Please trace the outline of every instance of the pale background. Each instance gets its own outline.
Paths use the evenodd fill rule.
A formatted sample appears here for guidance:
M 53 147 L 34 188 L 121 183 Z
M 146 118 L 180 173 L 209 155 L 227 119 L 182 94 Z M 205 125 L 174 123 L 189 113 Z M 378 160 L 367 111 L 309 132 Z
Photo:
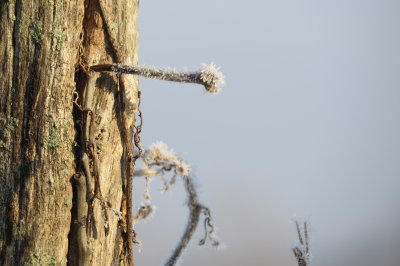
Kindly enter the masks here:
M 200 85 L 179 84 L 141 79 L 144 125 L 142 139 L 145 146 L 161 139 L 193 165 L 201 200 L 212 209 L 220 238 L 227 245 L 224 250 L 195 246 L 203 232 L 201 228 L 182 258 L 182 265 L 270 265 L 295 266 L 296 262 L 289 248 L 297 240 L 292 220 L 296 217 L 308 219 L 312 225 L 311 244 L 314 266 L 396 266 L 400 265 L 400 55 L 400 1 L 396 0 L 276 0 L 272 1 L 202 0 L 142 0 L 139 9 L 140 33 L 139 60 L 141 64 L 165 67 L 200 69 L 202 63 L 212 61 L 221 66 L 227 83 L 220 95 L 206 95 Z M 167 194 L 159 194 L 160 182 L 154 182 L 152 188 L 152 201 L 158 208 L 153 217 L 137 226 L 138 238 L 143 241 L 142 252 L 135 254 L 137 265 L 161 265 L 180 237 L 187 220 L 186 197 L 180 182 Z M 143 182 L 135 179 L 135 206 L 142 201 Z

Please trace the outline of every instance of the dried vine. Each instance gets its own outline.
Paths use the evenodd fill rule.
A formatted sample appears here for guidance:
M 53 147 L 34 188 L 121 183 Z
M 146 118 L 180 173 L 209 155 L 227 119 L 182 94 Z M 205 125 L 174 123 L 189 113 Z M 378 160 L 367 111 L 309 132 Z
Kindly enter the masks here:
M 199 245 L 204 245 L 207 240 L 211 241 L 212 246 L 219 246 L 220 243 L 213 237 L 214 228 L 211 215 L 209 208 L 200 203 L 196 189 L 194 185 L 191 173 L 191 166 L 185 163 L 183 160 L 170 150 L 166 144 L 161 142 L 151 145 L 144 153 L 142 159 L 146 167 L 140 170 L 135 171 L 135 176 L 142 176 L 146 178 L 146 189 L 144 195 L 145 200 L 150 201 L 149 188 L 149 184 L 154 175 L 159 175 L 164 182 L 163 190 L 168 190 L 170 185 L 175 183 L 177 175 L 181 177 L 184 183 L 185 189 L 188 196 L 189 218 L 183 234 L 181 238 L 168 259 L 165 264 L 167 266 L 175 265 L 190 241 L 200 221 L 201 214 L 204 216 L 204 224 L 205 236 L 199 241 Z M 139 209 L 139 215 L 137 216 L 146 217 L 151 209 L 148 204 Z M 164 175 L 165 172 L 171 172 L 173 177 L 168 181 Z
M 104 229 L 106 237 L 109 233 L 109 219 L 107 210 L 112 208 L 111 203 L 105 200 L 102 194 L 100 182 L 99 169 L 99 161 L 96 153 L 95 132 L 96 131 L 95 124 L 96 114 L 93 107 L 93 98 L 95 91 L 95 83 L 97 74 L 91 73 L 82 68 L 82 71 L 85 76 L 85 80 L 82 88 L 80 100 L 78 96 L 74 101 L 74 103 L 80 112 L 80 118 L 79 122 L 80 132 L 80 142 L 79 140 L 80 151 L 78 173 L 74 178 L 77 187 L 76 194 L 77 221 L 78 225 L 77 234 L 78 247 L 79 257 L 78 256 L 79 265 L 89 265 L 90 259 L 90 254 L 88 244 L 88 236 L 97 237 L 96 220 L 95 222 L 94 211 L 96 200 L 100 205 Z

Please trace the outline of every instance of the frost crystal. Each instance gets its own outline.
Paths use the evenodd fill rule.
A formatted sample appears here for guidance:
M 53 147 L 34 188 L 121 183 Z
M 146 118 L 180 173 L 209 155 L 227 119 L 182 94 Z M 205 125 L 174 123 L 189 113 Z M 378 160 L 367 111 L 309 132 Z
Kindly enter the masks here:
M 161 166 L 166 169 L 170 169 L 174 168 L 177 174 L 184 176 L 190 175 L 191 171 L 191 166 L 186 163 L 171 150 L 168 149 L 168 145 L 162 142 L 158 142 L 151 145 L 146 151 L 143 159 L 146 164 L 150 167 L 154 165 Z
M 203 68 L 201 71 L 200 77 L 202 81 L 206 84 L 205 86 L 207 91 L 211 93 L 216 93 L 220 92 L 220 88 L 219 87 L 223 85 L 225 83 L 223 74 L 219 71 L 220 67 L 218 67 L 213 63 L 208 64 L 210 65 L 204 64 L 203 63 Z
M 203 69 L 199 71 L 192 72 L 184 71 L 178 71 L 174 69 L 164 69 L 152 67 L 137 65 L 114 64 L 96 65 L 90 67 L 91 70 L 99 72 L 104 71 L 110 71 L 118 73 L 133 74 L 142 76 L 147 78 L 177 82 L 190 83 L 195 83 L 200 84 L 204 86 L 207 92 L 212 93 L 218 93 L 220 90 L 219 86 L 224 85 L 224 78 L 223 74 L 218 70 L 221 69 L 212 63 L 208 65 L 203 64 Z

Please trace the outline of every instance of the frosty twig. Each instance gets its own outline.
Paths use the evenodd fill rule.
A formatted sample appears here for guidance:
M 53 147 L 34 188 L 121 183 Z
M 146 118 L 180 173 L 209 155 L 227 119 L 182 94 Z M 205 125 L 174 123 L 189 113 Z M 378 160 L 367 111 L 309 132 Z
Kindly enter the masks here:
M 224 84 L 224 78 L 223 73 L 219 72 L 219 68 L 212 63 L 208 65 L 204 65 L 202 70 L 193 72 L 183 71 L 178 71 L 174 69 L 162 69 L 153 67 L 149 67 L 137 65 L 111 64 L 106 64 L 90 66 L 90 70 L 98 72 L 103 71 L 109 71 L 118 73 L 133 74 L 139 75 L 147 78 L 170 81 L 176 82 L 193 83 L 200 84 L 204 86 L 207 92 L 212 93 L 218 93 L 220 90 L 220 86 Z

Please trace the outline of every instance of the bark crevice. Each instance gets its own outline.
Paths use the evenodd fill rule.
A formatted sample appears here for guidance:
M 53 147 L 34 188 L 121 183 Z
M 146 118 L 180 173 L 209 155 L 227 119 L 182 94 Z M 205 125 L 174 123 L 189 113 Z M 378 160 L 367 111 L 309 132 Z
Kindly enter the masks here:
M 22 4 L 22 0 L 16 0 L 15 3 L 15 17 L 13 30 L 12 34 L 13 48 L 12 71 L 12 79 L 11 90 L 8 90 L 9 93 L 12 93 L 16 91 L 19 86 L 18 87 L 19 75 L 19 65 L 20 57 L 19 59 L 20 47 L 20 26 L 21 22 Z M 6 97 L 11 100 L 11 107 L 12 105 L 11 111 L 16 109 L 14 107 L 15 102 L 10 99 L 14 98 L 12 94 L 11 97 Z M 8 106 L 6 102 L 5 107 Z
M 71 266 L 80 261 L 101 261 L 94 255 L 106 248 L 105 244 L 115 246 L 107 250 L 111 258 L 110 262 L 114 265 L 122 262 L 128 265 L 133 265 L 132 222 L 132 182 L 134 155 L 132 140 L 131 118 L 127 118 L 126 111 L 126 85 L 118 75 L 91 72 L 88 67 L 98 61 L 107 62 L 125 60 L 116 47 L 115 40 L 110 32 L 110 22 L 104 11 L 105 6 L 98 0 L 85 0 L 85 6 L 84 17 L 82 23 L 82 45 L 78 57 L 77 65 L 80 69 L 75 73 L 76 91 L 79 100 L 75 101 L 74 113 L 75 128 L 79 135 L 76 139 L 79 146 L 75 151 L 75 160 L 77 164 L 77 170 L 83 172 L 86 178 L 86 205 L 87 209 L 86 224 L 86 231 L 84 235 L 77 224 L 79 208 L 78 200 L 82 190 L 74 188 L 74 207 L 72 211 L 72 223 L 69 236 L 69 249 L 68 254 Z M 85 241 L 95 251 L 91 254 L 80 252 L 81 248 L 74 247 L 74 243 L 81 243 Z M 111 11 L 124 14 L 127 12 L 124 8 L 125 3 L 116 8 L 116 1 Z M 98 143 L 103 132 L 109 132 L 108 143 Z M 105 154 L 100 153 L 103 144 L 117 152 Z M 113 167 L 113 172 L 105 172 L 104 168 Z M 81 258 L 84 254 L 92 259 Z M 115 214 L 119 212 L 118 217 L 116 221 Z M 114 28 L 119 24 L 112 23 Z
M 0 204 L 5 207 L 0 209 L 0 265 L 65 265 L 68 256 L 70 265 L 78 265 L 79 261 L 73 259 L 79 250 L 73 247 L 76 243 L 78 209 L 74 201 L 78 201 L 78 188 L 73 175 L 82 169 L 82 146 L 90 144 L 90 149 L 86 149 L 89 165 L 86 169 L 87 185 L 93 180 L 93 186 L 89 185 L 85 204 L 92 207 L 98 236 L 96 240 L 90 238 L 86 241 L 90 247 L 90 264 L 95 265 L 116 265 L 120 263 L 121 239 L 126 229 L 122 227 L 119 212 L 126 209 L 124 196 L 125 188 L 121 166 L 124 151 L 118 119 L 121 98 L 117 74 L 94 74 L 92 107 L 83 115 L 74 102 L 82 106 L 86 91 L 88 65 L 113 62 L 116 56 L 104 26 L 105 22 L 118 38 L 118 42 L 129 51 L 129 57 L 125 53 L 121 60 L 131 63 L 136 60 L 136 1 L 117 0 L 105 1 L 108 17 L 102 17 L 99 0 L 72 1 L 48 0 L 29 1 L 15 0 L 0 2 L 0 60 L 2 64 L 0 74 Z M 90 141 L 82 137 L 82 123 L 90 119 Z M 126 87 L 131 91 L 131 102 L 135 102 L 136 80 L 132 79 Z M 98 197 L 94 201 L 92 193 L 99 190 Z M 102 214 L 109 215 L 108 219 L 103 220 Z M 93 174 L 96 163 L 98 174 Z M 81 99 L 76 100 L 77 93 Z

